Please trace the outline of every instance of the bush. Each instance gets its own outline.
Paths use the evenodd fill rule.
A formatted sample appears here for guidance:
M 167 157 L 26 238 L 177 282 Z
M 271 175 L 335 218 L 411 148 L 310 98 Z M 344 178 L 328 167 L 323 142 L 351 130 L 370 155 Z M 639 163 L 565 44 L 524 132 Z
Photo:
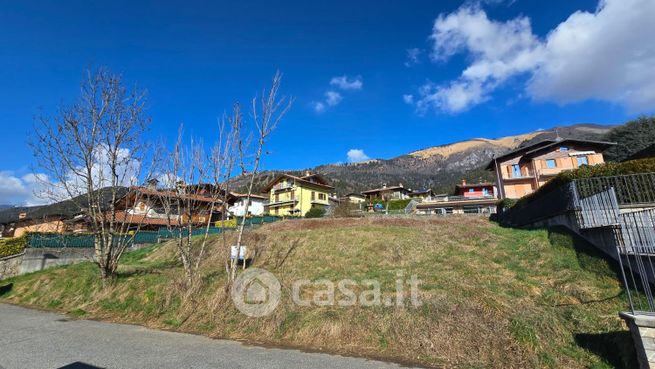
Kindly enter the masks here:
M 518 199 L 504 198 L 506 199 L 499 200 L 496 204 L 498 208 L 503 209 L 508 209 L 512 207 L 517 203 Z
M 382 200 L 373 200 L 369 203 L 374 204 L 382 204 L 387 210 L 387 204 L 388 206 L 388 210 L 404 210 L 412 199 L 405 199 L 401 200 L 390 200 L 386 202 Z
M 337 218 L 344 218 L 348 217 L 361 216 L 358 212 L 359 208 L 359 205 L 346 200 L 341 202 L 334 206 L 332 211 L 331 216 Z
M 305 218 L 321 218 L 325 215 L 326 211 L 324 208 L 320 207 L 313 207 L 305 214 Z
M 0 258 L 9 256 L 21 253 L 25 248 L 27 244 L 27 238 L 24 234 L 24 236 L 14 238 L 4 239 L 0 240 Z

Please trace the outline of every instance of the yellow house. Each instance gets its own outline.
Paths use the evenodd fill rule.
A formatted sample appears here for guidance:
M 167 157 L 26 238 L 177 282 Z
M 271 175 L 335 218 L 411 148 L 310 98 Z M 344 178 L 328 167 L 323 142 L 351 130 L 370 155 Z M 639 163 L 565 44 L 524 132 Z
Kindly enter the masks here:
M 267 193 L 269 201 L 265 205 L 265 211 L 272 215 L 287 216 L 304 216 L 311 208 L 316 207 L 327 208 L 329 205 L 329 195 L 334 189 L 325 178 L 317 174 L 306 173 L 306 175 L 301 177 L 288 174 L 280 174 L 261 191 Z
M 563 171 L 576 169 L 584 165 L 595 165 L 604 163 L 603 151 L 616 143 L 573 139 L 544 140 L 528 146 L 521 147 L 493 159 L 486 168 L 495 172 L 501 198 L 519 198 L 534 192 L 555 176 Z

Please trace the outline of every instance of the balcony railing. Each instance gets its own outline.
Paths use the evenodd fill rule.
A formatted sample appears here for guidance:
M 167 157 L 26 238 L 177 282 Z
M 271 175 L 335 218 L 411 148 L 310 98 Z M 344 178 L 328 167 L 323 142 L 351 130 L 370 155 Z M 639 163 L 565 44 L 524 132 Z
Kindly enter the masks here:
M 273 185 L 273 190 L 278 191 L 289 189 L 293 187 L 293 184 L 291 183 L 280 183 L 274 186 Z
M 549 176 L 556 175 L 560 173 L 564 170 L 566 170 L 563 168 L 541 168 L 543 169 L 539 169 L 538 172 L 540 176 Z M 575 168 L 566 168 L 570 170 Z
M 425 200 L 424 202 L 447 202 L 464 201 L 471 200 L 469 201 L 482 200 L 492 200 L 497 198 L 489 193 L 489 195 L 477 196 L 464 196 L 460 195 L 444 196 L 433 197 Z
M 266 206 L 273 206 L 286 203 L 294 203 L 298 201 L 299 200 L 294 197 L 290 198 L 284 198 L 272 201 L 265 201 L 264 204 Z
M 503 179 L 507 180 L 507 179 L 511 180 L 512 179 L 517 179 L 534 178 L 534 171 L 530 170 L 522 170 L 522 172 L 520 173 L 511 173 L 510 175 L 504 174 L 503 175 Z

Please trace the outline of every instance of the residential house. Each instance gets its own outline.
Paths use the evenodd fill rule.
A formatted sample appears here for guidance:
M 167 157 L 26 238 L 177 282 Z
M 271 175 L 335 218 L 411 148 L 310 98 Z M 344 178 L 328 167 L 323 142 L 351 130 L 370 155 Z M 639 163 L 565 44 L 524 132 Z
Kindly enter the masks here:
M 410 190 L 403 187 L 402 182 L 397 186 L 388 186 L 385 184 L 380 188 L 363 191 L 360 193 L 365 196 L 367 200 L 397 200 L 408 199 L 409 197 Z
M 116 222 L 124 224 L 127 228 L 152 229 L 158 229 L 162 227 L 182 227 L 190 224 L 201 225 L 221 220 L 224 209 L 223 203 L 224 193 L 214 185 L 204 184 L 185 185 L 179 182 L 175 189 L 158 189 L 151 182 L 148 187 L 135 186 L 130 188 L 126 195 L 116 202 Z
M 289 174 L 280 174 L 261 191 L 267 193 L 269 199 L 265 206 L 265 211 L 271 215 L 286 216 L 304 216 L 311 208 L 316 207 L 326 208 L 330 205 L 329 198 L 331 193 L 334 189 L 324 177 L 320 175 L 307 172 L 304 176 L 297 176 Z
M 486 169 L 494 171 L 496 175 L 501 198 L 520 198 L 535 191 L 549 180 L 563 171 L 575 169 L 584 165 L 596 165 L 604 162 L 603 151 L 616 143 L 573 139 L 559 139 L 541 141 L 534 144 L 518 148 L 495 158 L 489 163 Z
M 339 199 L 342 201 L 347 201 L 353 204 L 357 204 L 364 203 L 366 200 L 366 196 L 363 195 L 359 193 L 350 193 L 343 196 Z
M 426 189 L 422 190 L 416 190 L 409 192 L 408 197 L 420 201 L 428 200 L 429 199 L 433 197 L 434 195 L 433 191 L 430 189 Z
M 492 183 L 483 183 L 467 184 L 466 180 L 462 180 L 460 184 L 456 185 L 455 191 L 455 195 L 469 198 L 492 197 L 497 198 L 497 187 Z
M 246 215 L 246 204 L 248 196 L 247 194 L 235 193 L 231 193 L 230 207 L 228 207 L 228 211 L 231 216 L 235 216 L 240 217 L 247 215 L 259 216 L 264 214 L 265 210 L 265 204 L 267 197 L 253 194 L 250 195 L 250 201 Z
M 415 213 L 427 215 L 432 214 L 491 214 L 496 212 L 497 190 L 493 184 L 489 183 L 480 183 L 468 184 L 462 179 L 462 183 L 455 186 L 454 195 L 437 195 L 416 205 Z
M 87 230 L 85 222 L 79 220 L 83 218 L 83 208 L 87 206 L 87 200 L 86 195 L 81 195 L 71 199 L 62 201 L 46 205 L 10 208 L 0 211 L 0 232 L 3 237 L 19 237 L 29 232 L 50 233 L 79 232 L 83 232 Z M 101 208 L 106 209 L 111 203 L 111 188 L 107 187 L 99 190 L 98 196 L 101 200 Z M 127 188 L 123 187 L 118 187 L 115 192 L 118 196 L 122 196 L 127 192 Z

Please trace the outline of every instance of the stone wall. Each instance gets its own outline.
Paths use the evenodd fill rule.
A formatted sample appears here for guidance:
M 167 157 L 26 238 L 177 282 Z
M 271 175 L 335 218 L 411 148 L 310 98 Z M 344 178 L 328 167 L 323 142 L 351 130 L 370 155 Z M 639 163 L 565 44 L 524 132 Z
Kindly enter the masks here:
M 21 266 L 24 253 L 19 254 L 13 255 L 6 257 L 0 259 L 0 280 L 8 278 L 14 276 L 21 274 Z
M 655 368 L 655 317 L 648 315 L 626 313 L 620 313 L 620 317 L 625 320 L 632 334 L 639 364 L 639 369 L 651 369 Z
M 24 274 L 41 270 L 54 266 L 71 264 L 76 262 L 87 261 L 93 261 L 95 249 L 91 248 L 27 248 L 22 259 L 20 274 Z

